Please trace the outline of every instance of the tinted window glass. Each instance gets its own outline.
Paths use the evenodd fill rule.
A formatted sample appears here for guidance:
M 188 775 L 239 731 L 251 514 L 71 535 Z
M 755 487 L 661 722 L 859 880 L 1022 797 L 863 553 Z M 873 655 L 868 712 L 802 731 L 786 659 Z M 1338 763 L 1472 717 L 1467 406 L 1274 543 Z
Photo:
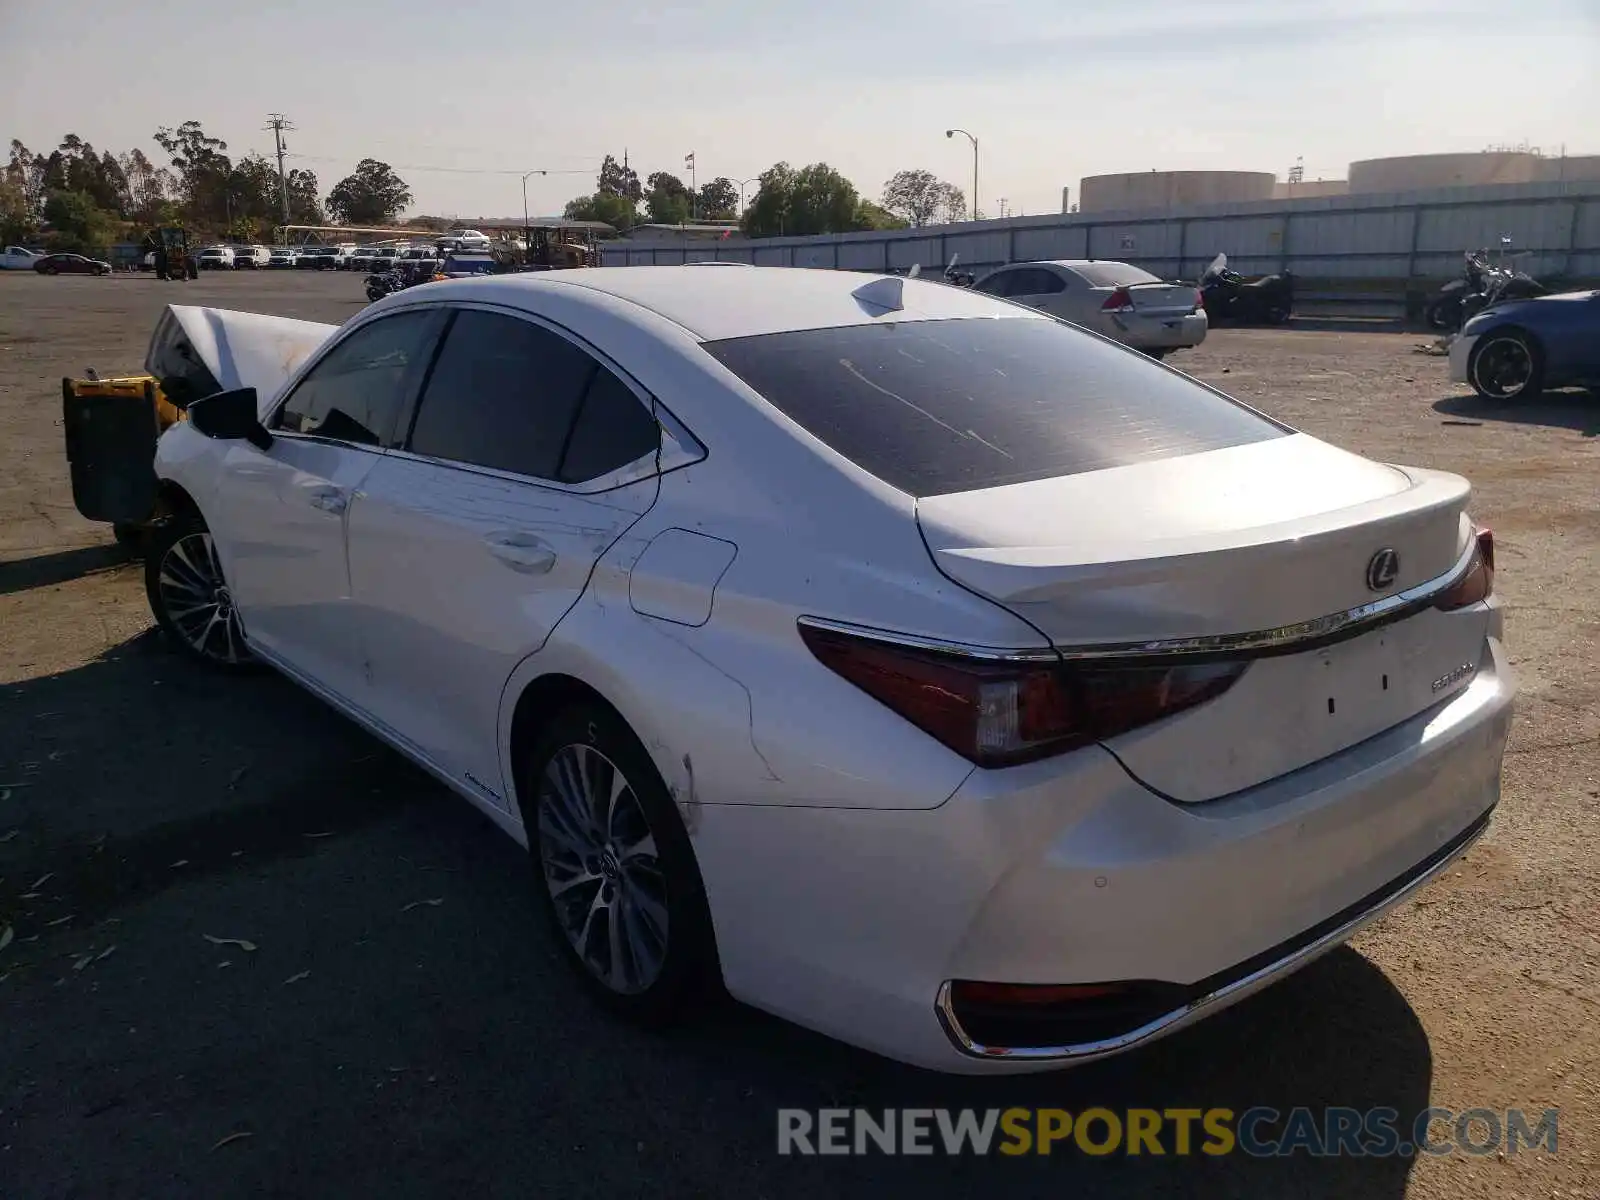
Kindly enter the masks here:
M 558 479 L 558 469 L 578 405 L 598 365 L 585 351 L 542 327 L 504 315 L 470 310 L 460 312 L 451 326 L 420 403 L 408 448 L 419 454 L 549 479 Z
M 397 417 L 403 404 L 408 373 L 428 349 L 430 313 L 414 311 L 380 319 L 355 331 L 320 361 L 296 387 L 276 416 L 275 427 L 367 445 L 392 445 Z
M 853 326 L 753 336 L 708 343 L 703 348 L 801 426 L 845 457 L 897 488 L 917 496 L 963 491 L 1195 453 L 1273 438 L 1288 431 L 1260 415 L 1137 354 L 1056 321 L 1021 318 L 984 318 Z
M 609 369 L 598 367 L 572 431 L 561 466 L 559 478 L 566 482 L 577 483 L 596 478 L 656 451 L 660 442 L 659 428 L 654 418 L 631 390 Z
M 1093 287 L 1115 287 L 1159 281 L 1158 277 L 1138 267 L 1118 262 L 1096 262 L 1073 265 L 1070 269 Z
M 1004 297 L 1011 294 L 1012 282 L 1018 272 L 1008 271 L 1001 271 L 981 281 L 975 286 L 974 290 L 999 297 Z
M 1025 291 L 1019 294 L 1036 295 L 1046 295 L 1059 293 L 1065 290 L 1065 284 L 1054 272 L 1041 268 L 1033 268 L 1028 273 Z

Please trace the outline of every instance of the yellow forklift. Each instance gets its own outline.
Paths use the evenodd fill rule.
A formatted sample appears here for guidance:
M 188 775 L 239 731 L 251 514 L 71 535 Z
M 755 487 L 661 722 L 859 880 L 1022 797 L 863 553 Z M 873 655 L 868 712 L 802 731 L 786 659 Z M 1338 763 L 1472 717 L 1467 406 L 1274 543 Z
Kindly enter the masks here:
M 156 277 L 162 280 L 193 280 L 198 278 L 198 264 L 190 249 L 186 230 L 180 227 L 161 227 L 151 231 L 145 238 L 145 248 L 154 254 L 154 265 Z

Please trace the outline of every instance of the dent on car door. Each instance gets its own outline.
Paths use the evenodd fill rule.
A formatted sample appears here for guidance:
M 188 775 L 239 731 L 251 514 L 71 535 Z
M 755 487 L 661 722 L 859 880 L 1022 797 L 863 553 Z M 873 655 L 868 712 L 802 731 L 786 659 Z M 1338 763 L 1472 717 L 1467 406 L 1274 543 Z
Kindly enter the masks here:
M 595 562 L 654 502 L 659 488 L 654 465 L 661 434 L 647 398 L 575 341 L 521 316 L 467 307 L 452 318 L 401 451 L 384 457 L 365 482 L 349 523 L 352 589 L 367 638 L 373 715 L 447 773 L 480 789 L 488 800 L 506 807 L 497 740 L 500 694 L 518 664 L 541 645 L 583 592 Z
M 338 341 L 296 384 L 268 421 L 275 438 L 265 451 L 243 441 L 228 444 L 214 502 L 217 512 L 207 513 L 248 638 L 265 654 L 345 699 L 360 702 L 361 633 L 351 616 L 345 528 L 361 484 L 395 436 L 398 421 L 425 368 L 442 316 L 436 312 L 414 311 L 387 316 L 360 326 Z

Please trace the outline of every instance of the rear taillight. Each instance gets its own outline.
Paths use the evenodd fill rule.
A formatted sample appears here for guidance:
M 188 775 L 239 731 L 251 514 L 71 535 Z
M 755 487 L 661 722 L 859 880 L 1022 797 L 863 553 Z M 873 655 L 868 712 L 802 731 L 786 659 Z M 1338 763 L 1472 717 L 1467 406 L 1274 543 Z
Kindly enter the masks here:
M 1204 306 L 1204 298 L 1203 291 L 1197 288 L 1195 293 L 1194 304 L 1194 312 L 1202 311 Z
M 1492 594 L 1495 557 L 1492 531 L 1485 528 L 1477 530 L 1474 551 L 1466 572 L 1448 589 L 1435 598 L 1434 607 L 1443 611 L 1453 611 L 1485 600 Z
M 1131 294 L 1127 288 L 1119 287 L 1104 301 L 1101 311 L 1111 313 L 1133 312 L 1134 306 Z
M 1246 664 L 1160 665 L 989 660 L 902 646 L 867 636 L 801 623 L 800 632 L 809 649 L 825 665 L 968 760 L 985 767 L 1009 766 L 1069 751 L 1151 723 L 1219 696 L 1241 675 Z

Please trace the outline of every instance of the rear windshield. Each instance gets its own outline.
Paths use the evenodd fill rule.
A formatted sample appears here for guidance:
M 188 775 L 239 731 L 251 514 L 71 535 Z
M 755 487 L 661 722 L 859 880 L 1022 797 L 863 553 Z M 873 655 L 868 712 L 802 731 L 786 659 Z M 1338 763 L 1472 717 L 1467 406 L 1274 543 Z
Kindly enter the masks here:
M 1160 281 L 1158 277 L 1145 270 L 1129 264 L 1114 262 L 1095 262 L 1071 265 L 1070 269 L 1094 287 L 1118 287 Z
M 1052 320 L 1028 318 L 971 318 L 851 326 L 751 336 L 705 343 L 703 348 L 796 423 L 863 469 L 914 497 L 953 493 L 1208 451 L 1270 439 L 1289 432 L 1268 418 L 1116 344 Z

